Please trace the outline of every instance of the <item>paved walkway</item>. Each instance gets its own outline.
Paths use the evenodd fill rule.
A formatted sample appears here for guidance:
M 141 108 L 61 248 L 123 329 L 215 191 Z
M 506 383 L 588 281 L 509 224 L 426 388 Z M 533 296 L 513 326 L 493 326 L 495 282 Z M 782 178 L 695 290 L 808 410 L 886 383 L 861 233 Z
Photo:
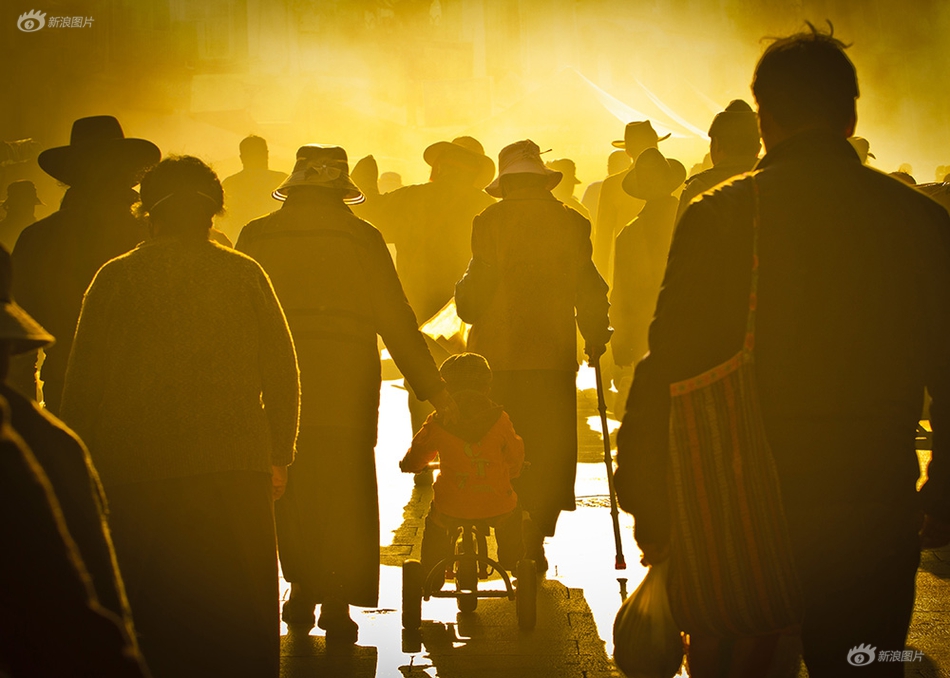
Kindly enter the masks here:
M 411 438 L 405 412 L 405 393 L 392 381 L 384 385 L 377 468 L 380 482 L 382 535 L 386 543 L 381 549 L 381 596 L 378 610 L 353 610 L 361 630 L 359 643 L 352 648 L 327 648 L 320 630 L 301 631 L 284 629 L 281 678 L 355 677 L 502 678 L 616 678 L 621 675 L 612 663 L 611 625 L 624 591 L 633 591 L 647 571 L 637 563 L 639 555 L 632 538 L 632 518 L 622 514 L 621 520 L 628 570 L 620 572 L 613 570 L 613 548 L 602 449 L 592 376 L 581 374 L 578 404 L 579 457 L 576 512 L 562 514 L 557 537 L 546 546 L 551 568 L 539 591 L 537 628 L 529 634 L 519 631 L 513 602 L 504 599 L 480 600 L 476 613 L 460 614 L 453 599 L 424 601 L 420 648 L 402 637 L 400 616 L 401 564 L 406 558 L 418 558 L 424 517 L 432 497 L 431 486 L 399 473 L 396 467 Z M 950 678 L 950 548 L 924 553 L 917 581 L 917 602 L 907 648 L 924 654 L 922 659 L 905 663 L 906 675 L 916 678 Z M 800 665 L 797 678 L 807 678 L 807 672 Z

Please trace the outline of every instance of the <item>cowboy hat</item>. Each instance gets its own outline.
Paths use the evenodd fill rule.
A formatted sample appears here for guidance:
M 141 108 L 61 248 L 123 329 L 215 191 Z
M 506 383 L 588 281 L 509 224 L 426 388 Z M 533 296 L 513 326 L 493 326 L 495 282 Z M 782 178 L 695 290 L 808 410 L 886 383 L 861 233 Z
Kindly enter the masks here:
M 35 350 L 54 343 L 54 338 L 48 332 L 17 304 L 13 300 L 11 291 L 12 283 L 12 263 L 10 253 L 0 244 L 0 341 L 9 341 L 12 345 L 11 353 L 15 355 Z
M 69 146 L 52 147 L 40 153 L 37 159 L 39 166 L 52 177 L 71 186 L 93 166 L 107 166 L 118 174 L 136 174 L 161 160 L 161 152 L 155 144 L 144 139 L 126 138 L 117 119 L 112 116 L 94 116 L 77 119 L 72 126 Z
M 522 173 L 543 175 L 550 178 L 546 187 L 548 191 L 557 186 L 563 176 L 561 172 L 547 168 L 541 159 L 539 146 L 531 140 L 522 140 L 504 147 L 499 154 L 499 175 L 485 190 L 488 194 L 499 198 L 503 197 L 501 186 L 501 177 L 505 175 Z
M 715 116 L 708 131 L 708 136 L 712 138 L 723 137 L 730 137 L 749 140 L 753 143 L 759 139 L 758 117 L 749 104 L 743 100 L 737 99 L 730 102 L 724 110 Z
M 473 183 L 475 187 L 481 190 L 492 180 L 495 170 L 495 164 L 484 152 L 483 145 L 471 136 L 462 136 L 454 139 L 450 142 L 442 141 L 434 143 L 425 149 L 423 156 L 426 163 L 433 167 L 443 161 L 470 167 L 476 170 L 476 175 Z
M 664 137 L 659 137 L 653 128 L 651 122 L 647 121 L 636 121 L 628 123 L 625 128 L 624 139 L 611 142 L 613 146 L 619 148 L 636 151 L 635 158 L 644 148 L 655 147 L 657 143 L 670 137 L 672 133 L 667 133 Z
M 687 174 L 684 165 L 677 160 L 665 158 L 657 148 L 648 148 L 639 155 L 632 170 L 625 176 L 622 185 L 625 192 L 633 197 L 643 200 L 650 200 L 655 198 L 668 196 L 681 184 L 685 181 Z
M 343 190 L 343 201 L 349 204 L 358 204 L 365 200 L 364 195 L 349 176 L 347 155 L 343 147 L 308 144 L 299 148 L 296 155 L 296 163 L 292 172 L 272 194 L 275 199 L 283 202 L 287 196 L 287 189 L 303 186 L 310 186 Z

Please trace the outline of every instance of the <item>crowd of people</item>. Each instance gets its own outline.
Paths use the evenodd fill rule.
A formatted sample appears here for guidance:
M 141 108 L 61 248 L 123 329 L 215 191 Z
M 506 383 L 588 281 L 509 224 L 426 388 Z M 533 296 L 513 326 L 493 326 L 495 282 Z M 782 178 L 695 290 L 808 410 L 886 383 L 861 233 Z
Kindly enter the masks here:
M 838 39 L 813 29 L 771 43 L 756 66 L 752 89 L 757 108 L 734 100 L 710 123 L 710 166 L 693 173 L 663 152 L 651 121 L 630 121 L 608 162 L 609 175 L 575 199 L 575 163 L 566 157 L 544 163 L 539 145 L 527 138 L 500 149 L 497 166 L 473 137 L 436 142 L 422 153 L 432 175 L 425 184 L 384 188 L 372 155 L 351 166 L 343 147 L 303 144 L 289 175 L 269 169 L 266 141 L 253 135 L 240 144 L 244 171 L 223 181 L 196 156 L 164 157 L 151 141 L 127 137 L 114 116 L 77 119 L 68 146 L 47 149 L 37 157 L 40 168 L 69 187 L 57 212 L 31 224 L 37 193 L 27 181 L 9 185 L 0 230 L 0 279 L 0 544 L 0 672 L 16 676 L 278 676 L 279 622 L 324 628 L 328 643 L 353 644 L 360 633 L 349 606 L 375 607 L 379 596 L 379 516 L 375 459 L 381 378 L 380 337 L 406 381 L 414 440 L 400 468 L 420 474 L 438 457 L 441 465 L 423 539 L 423 563 L 432 566 L 451 552 L 452 526 L 461 520 L 487 520 L 497 533 L 499 561 L 508 570 L 525 558 L 546 572 L 545 540 L 555 536 L 560 512 L 575 509 L 578 359 L 609 360 L 618 395 L 617 497 L 636 519 L 636 540 L 649 564 L 661 563 L 682 546 L 670 524 L 670 388 L 724 363 L 754 336 L 759 402 L 779 484 L 805 610 L 799 625 L 756 635 L 690 637 L 692 676 L 765 676 L 780 635 L 798 635 L 812 677 L 848 675 L 848 650 L 863 643 L 902 650 L 911 616 L 920 549 L 950 544 L 950 473 L 942 443 L 950 385 L 950 220 L 947 182 L 919 185 L 866 167 L 856 129 L 857 74 Z M 463 354 L 423 333 L 421 325 L 453 304 L 471 330 Z M 926 389 L 934 435 L 932 459 L 920 493 L 914 436 Z M 292 594 L 279 609 L 278 562 Z M 866 675 L 902 675 L 900 665 L 879 664 Z

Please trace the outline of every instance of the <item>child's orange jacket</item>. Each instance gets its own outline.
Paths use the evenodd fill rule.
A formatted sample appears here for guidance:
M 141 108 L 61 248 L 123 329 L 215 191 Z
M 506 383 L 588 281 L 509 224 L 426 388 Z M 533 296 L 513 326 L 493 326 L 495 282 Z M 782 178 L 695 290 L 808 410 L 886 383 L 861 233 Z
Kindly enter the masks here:
M 524 442 L 516 433 L 507 414 L 484 395 L 469 390 L 454 395 L 461 412 L 460 422 L 446 427 L 432 413 L 414 438 L 410 449 L 400 464 L 402 471 L 419 472 L 438 456 L 440 460 L 440 471 L 434 485 L 434 503 L 439 512 L 451 517 L 469 519 L 491 518 L 511 511 L 517 506 L 517 496 L 509 480 L 520 475 L 524 460 Z

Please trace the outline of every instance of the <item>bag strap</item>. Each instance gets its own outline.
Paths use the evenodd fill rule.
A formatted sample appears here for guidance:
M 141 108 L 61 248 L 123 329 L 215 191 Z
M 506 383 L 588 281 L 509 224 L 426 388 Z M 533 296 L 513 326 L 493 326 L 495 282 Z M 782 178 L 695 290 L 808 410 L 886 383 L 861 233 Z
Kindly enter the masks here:
M 752 263 L 751 279 L 746 333 L 743 348 L 743 354 L 751 357 L 755 342 L 755 326 L 759 272 L 759 261 L 758 250 L 760 227 L 760 210 L 759 189 L 755 174 L 751 174 L 751 179 L 753 194 L 753 224 Z

